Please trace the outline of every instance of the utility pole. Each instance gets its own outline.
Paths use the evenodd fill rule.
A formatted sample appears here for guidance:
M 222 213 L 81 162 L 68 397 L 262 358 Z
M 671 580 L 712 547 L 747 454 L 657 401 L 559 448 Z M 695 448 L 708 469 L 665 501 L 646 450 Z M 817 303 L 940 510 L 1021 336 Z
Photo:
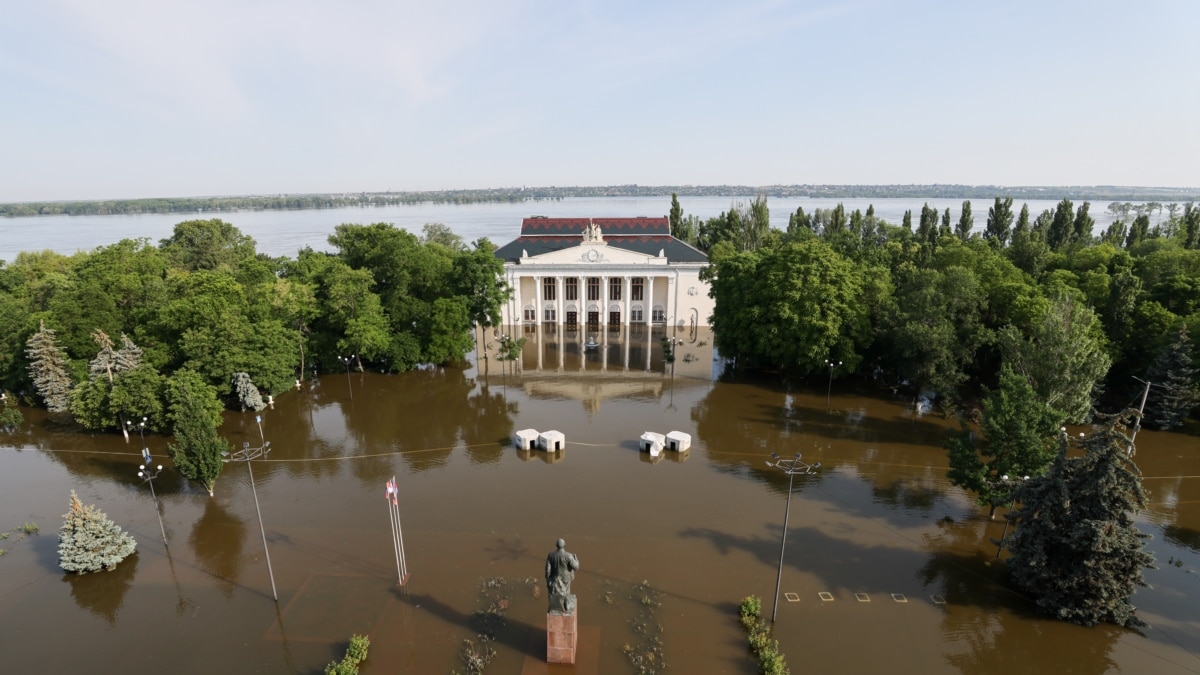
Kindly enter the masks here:
M 1149 391 L 1151 386 L 1151 382 L 1139 379 L 1135 375 L 1134 379 L 1144 383 L 1146 385 L 1140 405 L 1138 417 L 1135 423 L 1130 439 L 1130 443 L 1126 454 L 1131 457 L 1135 455 L 1135 448 L 1134 441 L 1140 428 L 1145 405 L 1147 400 Z

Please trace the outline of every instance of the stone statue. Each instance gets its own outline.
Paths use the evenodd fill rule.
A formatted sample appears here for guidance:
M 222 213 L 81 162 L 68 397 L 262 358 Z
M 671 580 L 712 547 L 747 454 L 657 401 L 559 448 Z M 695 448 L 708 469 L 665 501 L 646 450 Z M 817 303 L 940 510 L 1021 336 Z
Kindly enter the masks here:
M 588 224 L 585 228 L 583 238 L 585 242 L 603 242 L 602 234 L 599 226 L 592 221 L 590 219 Z
M 557 542 L 557 549 L 547 556 L 545 572 L 549 599 L 548 611 L 555 612 L 574 613 L 576 606 L 576 597 L 570 593 L 572 582 L 576 572 L 579 568 L 579 561 L 577 556 L 565 550 L 565 540 L 560 538 Z

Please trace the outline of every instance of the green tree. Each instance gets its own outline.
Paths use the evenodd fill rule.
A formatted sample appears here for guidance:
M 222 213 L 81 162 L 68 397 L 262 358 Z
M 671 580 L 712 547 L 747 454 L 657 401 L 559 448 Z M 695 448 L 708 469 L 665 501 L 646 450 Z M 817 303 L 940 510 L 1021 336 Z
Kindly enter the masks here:
M 1040 400 L 1060 414 L 1067 423 L 1083 423 L 1091 419 L 1092 401 L 1112 362 L 1104 348 L 1103 330 L 1094 312 L 1072 297 L 1062 294 L 1053 299 L 1045 315 L 1033 327 L 1027 339 L 1013 326 L 1000 330 L 1000 346 L 1005 361 L 1011 364 L 1014 370 L 1027 378 Z
M 712 319 L 716 341 L 722 353 L 738 359 L 739 364 L 765 365 L 809 372 L 823 370 L 826 359 L 843 360 L 851 370 L 859 361 L 858 348 L 870 342 L 869 311 L 865 271 L 820 240 L 810 239 L 752 252 L 736 252 L 726 245 L 719 247 L 706 277 L 710 279 L 716 304 Z
M 229 444 L 217 434 L 222 407 L 214 389 L 203 381 L 202 377 L 190 370 L 180 370 L 167 382 L 167 396 L 175 443 L 168 444 L 167 449 L 179 473 L 189 480 L 197 482 L 213 496 L 215 483 L 223 468 L 222 453 L 229 450 Z
M 467 303 L 470 319 L 473 324 L 486 327 L 496 325 L 500 319 L 502 306 L 511 296 L 512 290 L 503 279 L 503 262 L 494 256 L 495 248 L 487 238 L 481 238 L 475 242 L 471 251 L 465 252 L 456 257 L 453 263 L 453 290 L 455 295 L 464 298 Z
M 20 410 L 16 407 L 11 397 L 7 393 L 0 390 L 0 430 L 11 432 L 17 429 L 23 423 L 24 419 L 23 415 Z
M 436 244 L 442 246 L 451 251 L 456 252 L 464 251 L 466 247 L 462 238 L 451 230 L 451 228 L 441 223 L 425 223 L 422 229 L 422 243 L 427 245 L 430 244 Z
M 244 262 L 255 257 L 255 241 L 232 225 L 219 219 L 185 221 L 176 225 L 171 237 L 161 240 L 160 249 L 176 267 L 189 271 L 225 269 L 231 271 Z
M 990 507 L 989 518 L 993 517 L 997 507 L 1011 499 L 1012 481 L 1043 474 L 1054 456 L 1053 439 L 1062 420 L 1040 400 L 1026 379 L 1004 364 L 1001 369 L 998 388 L 987 393 L 983 403 L 983 431 L 986 443 L 979 446 L 973 441 L 972 434 L 966 429 L 952 437 L 946 445 L 950 466 L 948 477 L 951 483 L 976 494 L 979 505 Z
M 473 348 L 474 342 L 470 333 L 471 324 L 467 303 L 463 297 L 438 298 L 434 302 L 427 326 L 428 336 L 425 360 L 430 363 L 439 364 L 451 363 L 461 361 L 465 353 Z
M 1125 248 L 1130 249 L 1135 247 L 1140 243 L 1148 238 L 1150 233 L 1150 221 L 1148 216 L 1144 214 L 1139 214 L 1134 220 L 1128 231 L 1128 234 L 1125 241 Z
M 1053 250 L 1058 250 L 1069 242 L 1074 231 L 1075 215 L 1071 201 L 1064 198 L 1057 206 L 1046 230 L 1045 242 Z
M 72 490 L 69 510 L 60 529 L 58 552 L 60 568 L 67 572 L 81 574 L 103 570 L 110 571 L 131 554 L 136 548 L 136 541 L 93 505 L 84 506 Z
M 1002 198 L 996 196 L 994 204 L 988 211 L 988 217 L 983 237 L 996 248 L 1006 248 L 1010 235 L 1014 216 L 1012 210 L 1013 201 L 1012 197 Z
M 118 380 L 124 374 L 141 366 L 142 350 L 122 333 L 122 347 L 117 349 L 109 336 L 103 330 L 95 329 L 92 333 L 92 337 L 98 348 L 97 354 L 89 363 L 89 380 L 74 389 L 71 405 L 71 410 L 77 422 L 86 428 L 92 429 L 119 428 L 128 439 L 128 430 L 125 425 L 126 414 L 129 410 L 115 403 L 140 404 L 142 412 L 148 412 L 147 408 L 156 408 L 157 391 L 151 369 L 144 370 L 141 376 L 122 383 L 124 387 L 121 395 L 114 398 Z M 147 383 L 151 388 L 150 392 L 145 390 Z
M 961 214 L 956 226 L 955 234 L 960 240 L 965 241 L 969 238 L 974 225 L 970 200 L 963 201 Z
M 991 339 L 989 333 L 982 323 L 982 314 L 987 298 L 973 271 L 962 267 L 952 266 L 944 270 L 915 268 L 904 270 L 898 277 L 894 309 L 885 321 L 884 328 L 891 347 L 894 368 L 918 389 L 931 388 L 941 395 L 951 395 L 969 377 L 965 369 L 977 359 L 977 350 Z
M 66 412 L 70 409 L 72 381 L 68 371 L 68 359 L 57 342 L 54 330 L 46 328 L 44 321 L 39 323 L 39 330 L 28 339 L 26 352 L 29 362 L 29 373 L 38 394 L 43 400 L 48 410 L 53 413 Z
M 1089 214 L 1090 203 L 1085 201 L 1077 210 L 1073 223 L 1072 241 L 1087 244 L 1091 243 L 1094 224 L 1094 220 Z
M 1123 626 L 1142 625 L 1130 600 L 1136 586 L 1145 586 L 1142 570 L 1153 567 L 1153 556 L 1145 550 L 1144 541 L 1148 536 L 1137 530 L 1133 516 L 1146 506 L 1147 496 L 1141 484 L 1141 474 L 1126 452 L 1131 442 L 1121 426 L 1125 418 L 1115 418 L 1082 441 L 1084 456 L 1068 459 L 1065 433 L 1060 451 L 1046 475 L 1026 481 L 1016 492 L 1020 507 L 1009 516 L 1019 524 L 1007 545 L 1012 554 L 1007 564 L 1017 587 L 1032 596 L 1041 611 L 1074 623 L 1094 625 L 1105 620 Z
M 683 210 L 681 206 L 676 193 L 672 193 L 671 198 L 671 205 L 668 218 L 670 227 L 671 236 L 684 240 L 683 233 L 684 219 Z
M 1178 428 L 1200 401 L 1200 392 L 1197 388 L 1197 375 L 1200 371 L 1194 367 L 1194 355 L 1186 324 L 1181 324 L 1173 340 L 1159 351 L 1148 376 L 1155 386 L 1151 390 L 1146 402 L 1146 419 L 1149 425 L 1166 430 Z

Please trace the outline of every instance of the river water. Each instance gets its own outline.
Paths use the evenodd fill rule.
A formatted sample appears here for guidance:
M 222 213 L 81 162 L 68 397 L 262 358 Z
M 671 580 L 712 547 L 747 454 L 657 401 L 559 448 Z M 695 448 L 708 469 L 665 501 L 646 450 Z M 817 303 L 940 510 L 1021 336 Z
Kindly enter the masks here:
M 664 217 L 670 212 L 670 198 L 600 197 L 517 203 L 444 204 L 286 211 L 263 210 L 205 214 L 157 214 L 97 216 L 55 216 L 0 218 L 0 260 L 12 261 L 19 252 L 49 250 L 67 254 L 111 244 L 123 239 L 147 238 L 154 243 L 170 236 L 175 224 L 189 219 L 214 217 L 226 220 L 256 240 L 259 251 L 274 256 L 295 257 L 299 249 L 329 250 L 327 239 L 338 224 L 388 222 L 419 235 L 424 223 L 444 223 L 468 243 L 485 236 L 499 246 L 518 236 L 522 219 L 536 214 L 551 217 Z M 861 199 L 833 199 L 781 198 L 769 200 L 772 227 L 786 229 L 788 217 L 801 205 L 809 214 L 816 208 L 830 209 L 843 202 L 847 212 L 875 205 L 877 216 L 899 226 L 905 210 L 912 210 L 916 220 L 924 203 L 942 210 L 949 208 L 956 223 L 963 200 Z M 684 212 L 705 218 L 717 216 L 737 202 L 749 203 L 753 196 L 734 197 L 697 197 L 680 199 Z M 1107 205 L 1093 204 L 1090 212 L 1096 223 L 1093 233 L 1098 234 L 1114 220 L 1105 210 Z M 976 230 L 983 230 L 991 200 L 973 200 L 972 207 Z M 1055 209 L 1056 201 L 1028 200 L 1032 220 L 1045 209 Z M 1014 202 L 1014 209 L 1019 212 L 1021 202 Z
M 666 661 L 673 673 L 755 673 L 735 611 L 742 597 L 758 594 L 768 617 L 772 610 L 788 481 L 764 463 L 772 452 L 822 463 L 817 475 L 797 480 L 791 502 L 775 635 L 794 672 L 1010 673 L 1200 673 L 1200 448 L 1195 423 L 1183 433 L 1141 432 L 1137 458 L 1153 500 L 1139 521 L 1159 562 L 1133 600 L 1150 627 L 1139 632 L 1107 626 L 1084 628 L 1040 617 L 1030 601 L 1008 587 L 993 543 L 1004 527 L 946 482 L 945 434 L 958 423 L 935 415 L 918 416 L 889 390 L 834 382 L 827 402 L 825 380 L 788 389 L 773 380 L 718 379 L 708 331 L 685 334 L 674 365 L 663 363 L 658 332 L 591 333 L 601 347 L 587 349 L 584 334 L 531 330 L 519 362 L 496 361 L 494 334 L 482 340 L 480 365 L 398 374 L 330 374 L 282 395 L 263 414 L 262 432 L 274 451 L 252 466 L 279 600 L 274 603 L 247 467 L 228 464 L 212 498 L 166 469 L 156 483 L 169 544 L 164 547 L 150 492 L 136 477 L 138 438 L 76 433 L 29 409 L 21 431 L 0 437 L 0 529 L 36 521 L 42 533 L 0 540 L 0 649 L 7 672 L 316 672 L 340 655 L 351 632 L 372 636 L 365 672 L 445 673 L 464 669 L 459 648 L 484 628 L 495 631 L 493 673 L 636 673 L 625 651 Z M 138 538 L 138 552 L 111 572 L 65 577 L 57 567 L 55 534 L 72 489 Z M 546 668 L 543 562 L 559 536 L 582 561 L 573 588 L 579 599 L 580 643 L 576 671 Z M 383 486 L 395 474 L 410 582 L 399 590 Z M 691 433 L 691 451 L 652 459 L 636 447 L 643 431 Z M 568 445 L 559 453 L 517 450 L 506 440 L 523 428 L 562 431 Z M 228 413 L 221 433 L 234 445 L 260 442 L 253 414 Z M 152 435 L 145 443 L 161 458 L 166 439 Z

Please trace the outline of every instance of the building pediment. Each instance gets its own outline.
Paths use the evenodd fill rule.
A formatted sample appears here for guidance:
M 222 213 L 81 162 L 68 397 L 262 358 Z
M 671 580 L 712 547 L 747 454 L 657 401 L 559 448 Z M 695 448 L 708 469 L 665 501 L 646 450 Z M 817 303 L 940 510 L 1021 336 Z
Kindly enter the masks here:
M 667 265 L 666 256 L 648 255 L 604 243 L 584 242 L 579 245 L 565 248 L 537 255 L 523 255 L 518 262 L 522 265 Z

